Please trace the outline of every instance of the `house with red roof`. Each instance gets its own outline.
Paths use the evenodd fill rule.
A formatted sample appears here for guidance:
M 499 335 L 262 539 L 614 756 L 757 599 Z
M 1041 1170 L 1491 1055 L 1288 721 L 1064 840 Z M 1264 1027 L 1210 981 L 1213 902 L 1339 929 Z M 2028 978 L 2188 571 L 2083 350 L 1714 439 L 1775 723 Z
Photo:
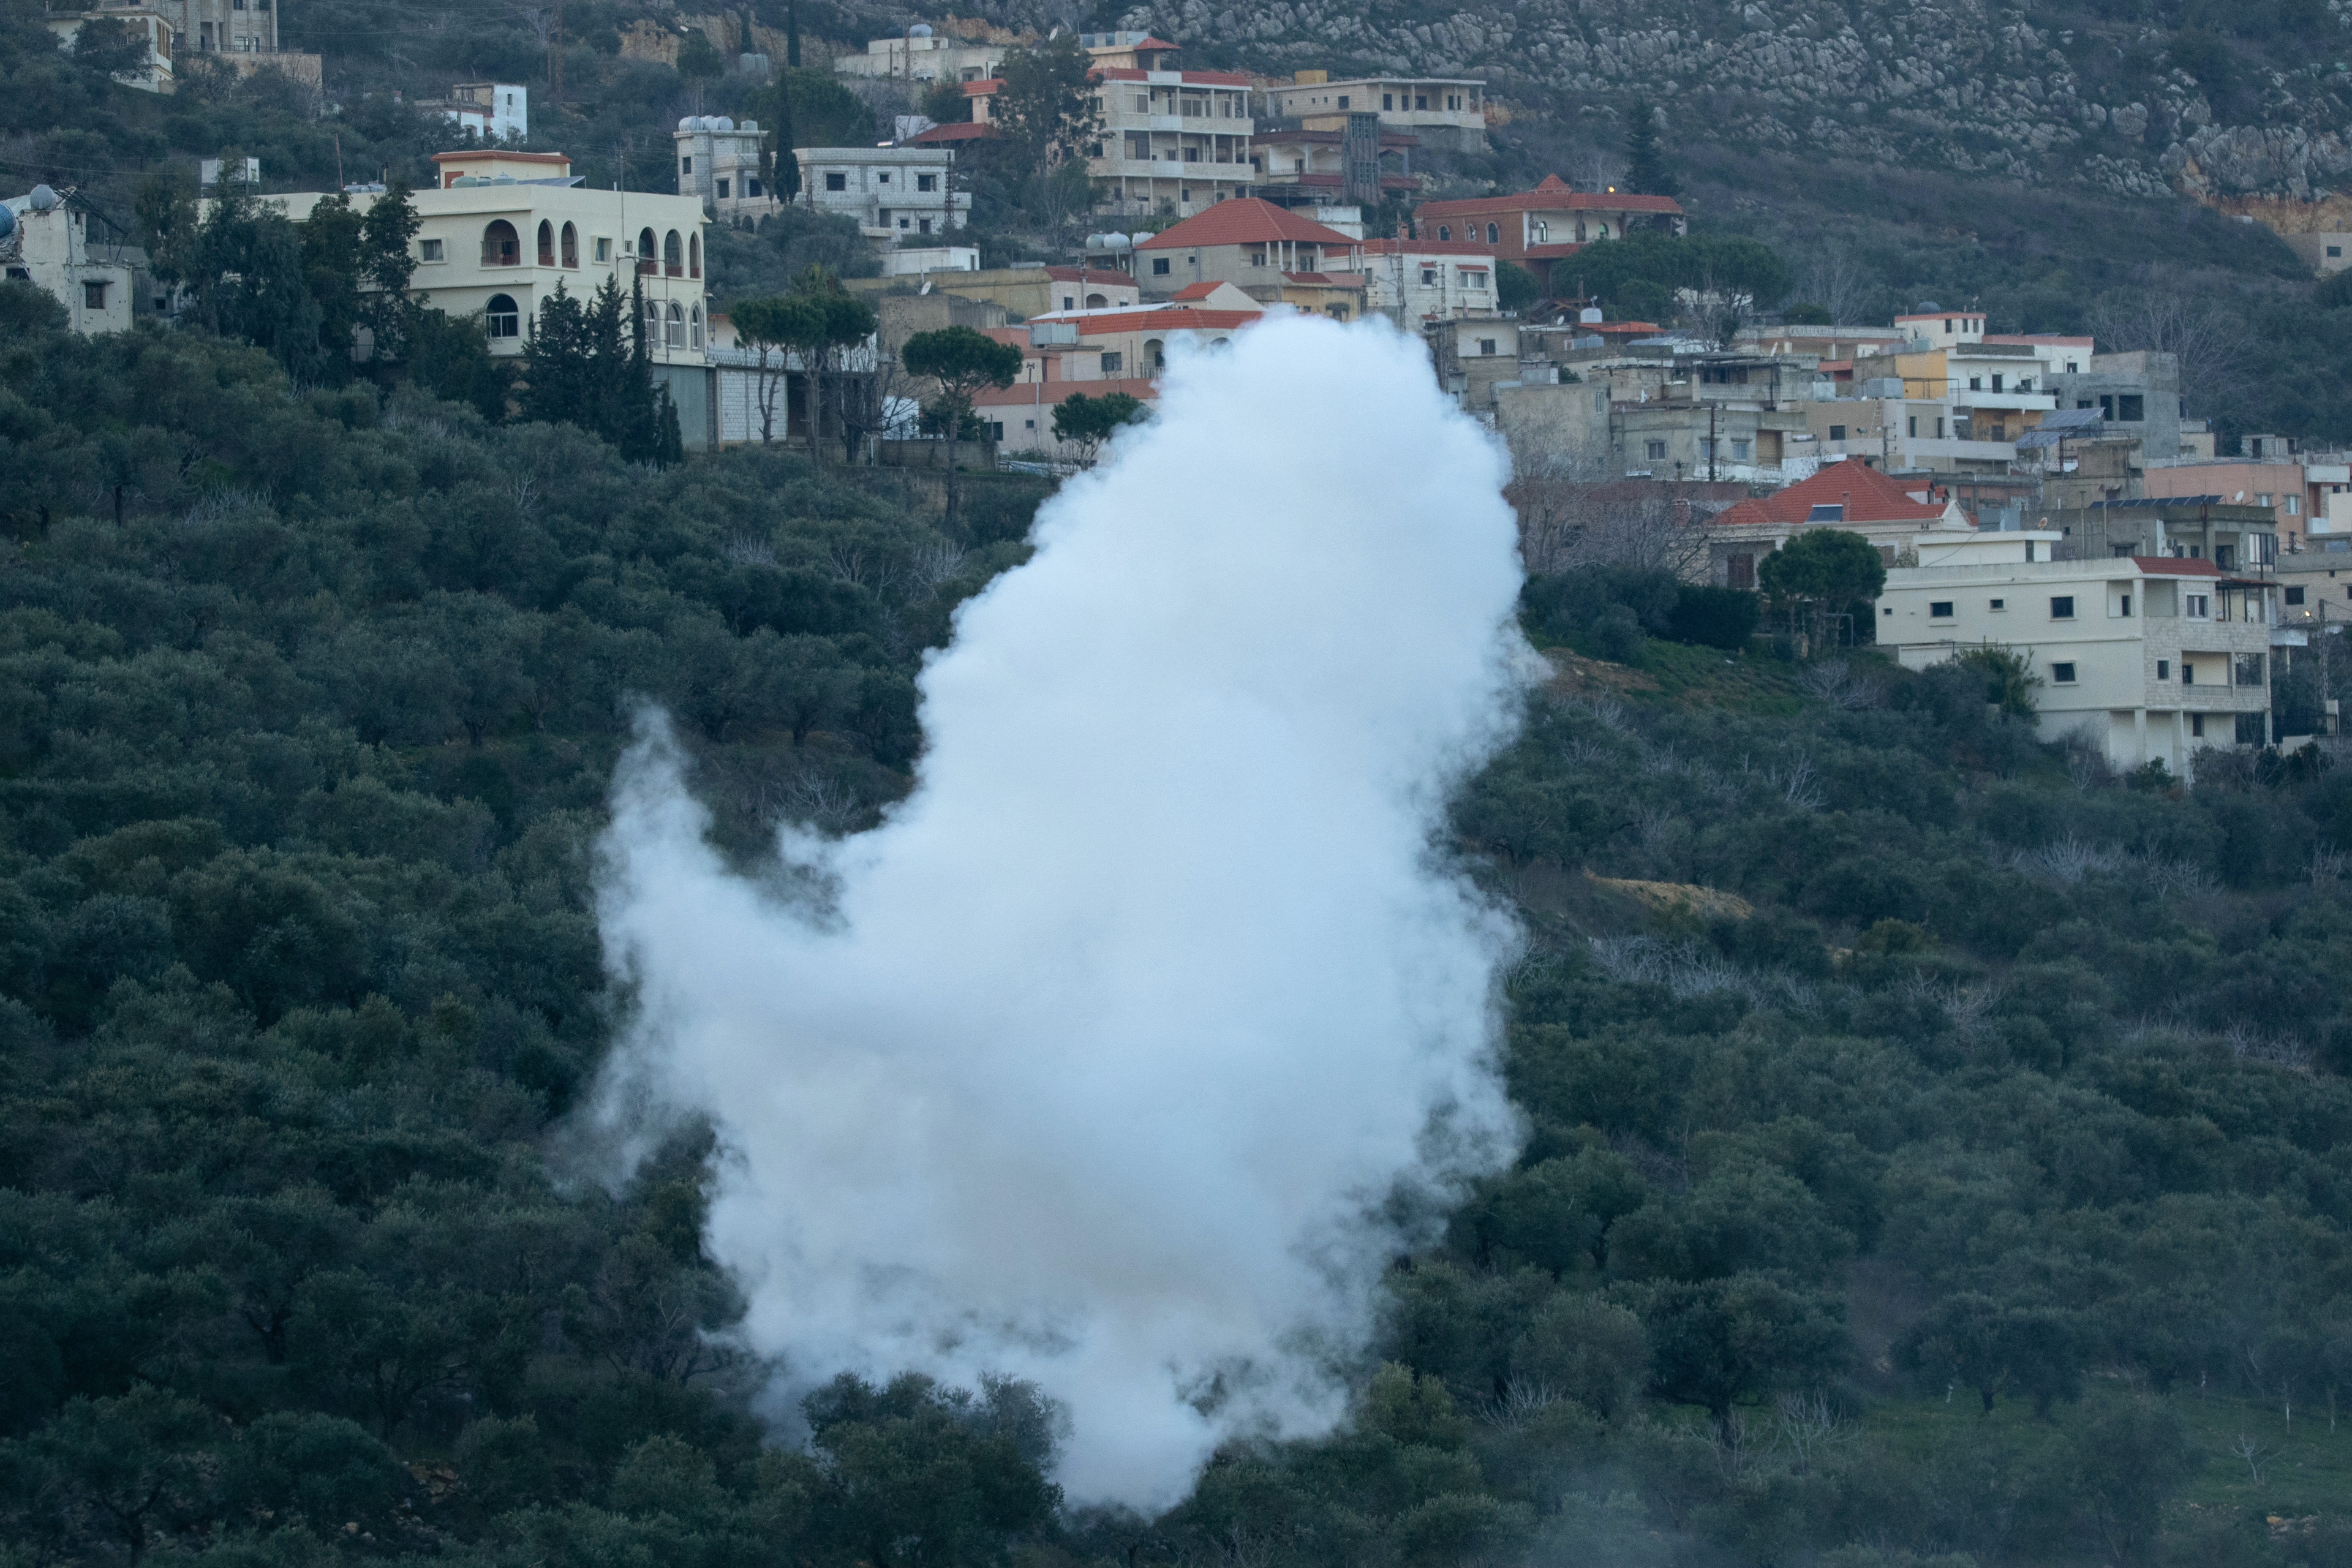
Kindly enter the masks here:
M 1815 474 L 1771 494 L 1738 502 L 1717 514 L 1709 524 L 1711 580 L 1718 585 L 1754 589 L 1760 561 L 1796 533 L 1809 528 L 1829 527 L 1860 534 L 1876 546 L 1889 567 L 1916 559 L 1923 543 L 1942 544 L 1975 535 L 1977 526 L 1946 488 L 1924 477 L 1893 478 L 1853 458 L 1823 465 Z
M 976 416 L 988 426 L 988 436 L 1002 455 L 1040 461 L 1068 464 L 1080 460 L 1077 447 L 1057 439 L 1053 434 L 1053 415 L 1072 395 L 1097 397 L 1121 393 L 1147 405 L 1156 405 L 1158 388 L 1152 380 L 1139 377 L 1081 382 L 1066 381 L 1020 384 L 1010 387 L 982 390 L 974 399 Z
M 1546 264 L 1571 256 L 1584 244 L 1646 229 L 1677 235 L 1687 232 L 1684 211 L 1672 197 L 1605 191 L 1578 191 L 1554 174 L 1529 192 L 1424 203 L 1412 215 L 1416 236 L 1425 239 L 1481 241 L 1494 247 L 1496 256 L 1512 260 L 1541 274 Z
M 1250 197 L 1228 201 L 1139 242 L 1135 250 L 1139 280 L 1148 295 L 1164 297 L 1202 282 L 1229 282 L 1263 304 L 1286 303 L 1349 321 L 1361 315 L 1367 282 L 1362 270 L 1362 242 L 1266 200 Z

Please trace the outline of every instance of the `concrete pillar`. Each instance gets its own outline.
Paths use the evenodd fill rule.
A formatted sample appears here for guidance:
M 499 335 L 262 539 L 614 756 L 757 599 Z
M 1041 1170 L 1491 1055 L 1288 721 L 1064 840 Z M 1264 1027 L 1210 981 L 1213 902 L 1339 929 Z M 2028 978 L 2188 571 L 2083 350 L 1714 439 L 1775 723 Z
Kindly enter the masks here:
M 2144 766 L 2148 760 L 2147 739 L 2147 713 L 2145 707 L 2135 709 L 2134 721 L 2136 761 L 2137 765 Z

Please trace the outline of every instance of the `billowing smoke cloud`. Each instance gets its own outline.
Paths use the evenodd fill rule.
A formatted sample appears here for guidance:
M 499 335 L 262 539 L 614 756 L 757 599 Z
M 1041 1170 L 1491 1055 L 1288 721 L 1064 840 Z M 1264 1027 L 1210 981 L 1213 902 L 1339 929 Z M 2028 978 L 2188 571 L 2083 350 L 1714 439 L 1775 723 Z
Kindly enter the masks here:
M 1069 484 L 1039 515 L 1034 558 L 970 604 L 922 680 L 927 745 L 917 791 L 878 829 L 834 844 L 787 835 L 782 854 L 803 875 L 741 880 L 711 854 L 666 730 L 653 724 L 621 772 L 600 900 L 610 966 L 638 987 L 642 1013 L 604 1085 L 604 1115 L 622 1122 L 653 1101 L 708 1113 L 725 1142 L 709 1243 L 749 1292 L 748 1337 L 805 1380 L 914 1368 L 969 1385 L 984 1371 L 1035 1379 L 1072 1417 L 1061 1479 L 1075 1500 L 1172 1501 L 1221 1436 L 1238 1430 L 1317 1433 L 1341 1414 L 1341 1376 L 1364 1352 L 1380 1271 L 1453 1190 L 1507 1157 L 1516 1132 L 1495 1073 L 1495 971 L 1513 931 L 1434 849 L 1446 790 L 1508 733 L 1525 649 L 1508 621 L 1519 576 L 1497 449 L 1437 393 L 1419 346 L 1381 329 L 1272 322 L 1172 368 L 1157 423 L 1123 438 L 1117 464 Z

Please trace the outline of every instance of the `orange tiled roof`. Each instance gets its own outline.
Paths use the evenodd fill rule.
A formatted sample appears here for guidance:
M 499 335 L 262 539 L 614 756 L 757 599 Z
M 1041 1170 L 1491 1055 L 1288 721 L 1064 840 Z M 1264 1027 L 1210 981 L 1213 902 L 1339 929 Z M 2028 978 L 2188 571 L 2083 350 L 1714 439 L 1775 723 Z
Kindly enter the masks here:
M 1768 496 L 1738 502 L 1712 520 L 1718 526 L 1758 525 L 1802 526 L 1815 506 L 1843 505 L 1845 522 L 1926 521 L 1943 516 L 1948 509 L 1942 502 L 1916 500 L 1895 480 L 1855 459 L 1824 465 L 1815 475 Z
M 1215 203 L 1204 211 L 1137 244 L 1138 250 L 1162 250 L 1198 247 L 1283 241 L 1329 247 L 1352 247 L 1361 242 L 1261 198 L 1243 197 Z

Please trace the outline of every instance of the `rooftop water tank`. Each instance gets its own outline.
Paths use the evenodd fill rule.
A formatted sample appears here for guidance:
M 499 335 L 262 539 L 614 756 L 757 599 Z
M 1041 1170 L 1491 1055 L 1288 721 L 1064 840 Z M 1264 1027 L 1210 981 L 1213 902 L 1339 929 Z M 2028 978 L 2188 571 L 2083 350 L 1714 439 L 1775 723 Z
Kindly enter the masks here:
M 722 116 L 716 117 L 714 123 L 714 129 L 723 132 L 732 132 L 735 128 L 735 124 L 731 117 Z
M 697 127 L 696 117 L 687 116 L 680 119 L 677 128 L 679 132 L 692 132 Z
M 757 133 L 760 130 L 759 122 L 755 120 L 744 120 L 738 127 L 739 131 L 748 133 Z
M 1603 313 L 1599 308 L 1588 306 L 1581 310 L 1579 316 L 1580 323 L 1598 324 L 1603 321 Z
M 0 205 L 0 242 L 4 242 L 13 236 L 16 227 L 16 219 L 14 211 L 5 205 Z
M 908 29 L 908 37 L 929 39 L 933 35 L 933 30 L 929 25 L 917 23 Z
M 46 212 L 55 209 L 59 204 L 60 200 L 54 189 L 46 184 L 35 185 L 26 199 L 29 205 L 34 211 Z

